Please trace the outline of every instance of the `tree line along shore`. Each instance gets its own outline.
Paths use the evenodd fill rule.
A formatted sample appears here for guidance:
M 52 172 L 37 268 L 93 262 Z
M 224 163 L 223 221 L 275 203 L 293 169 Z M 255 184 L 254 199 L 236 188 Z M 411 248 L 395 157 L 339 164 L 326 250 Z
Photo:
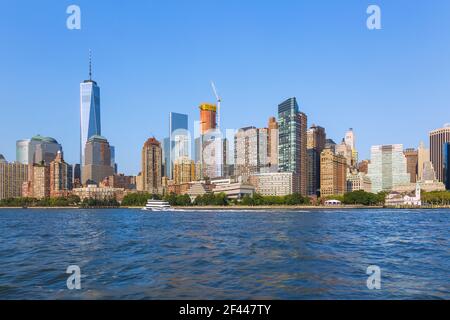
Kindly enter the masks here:
M 382 192 L 377 194 L 369 193 L 362 191 L 355 191 L 342 195 L 320 198 L 316 201 L 312 201 L 309 197 L 305 197 L 298 194 L 294 194 L 286 196 L 263 196 L 259 194 L 255 194 L 252 196 L 246 196 L 240 200 L 230 199 L 224 193 L 216 194 L 207 194 L 197 197 L 193 202 L 188 195 L 179 195 L 173 194 L 161 195 L 157 195 L 146 193 L 134 193 L 126 195 L 120 203 L 115 198 L 101 199 L 86 198 L 82 200 L 77 196 L 39 199 L 31 198 L 13 198 L 0 200 L 0 207 L 17 208 L 31 207 L 50 208 L 58 207 L 93 208 L 144 207 L 148 199 L 163 200 L 169 202 L 171 206 L 176 207 L 256 207 L 319 207 L 324 205 L 325 201 L 333 199 L 341 202 L 343 206 L 383 207 L 387 193 Z M 446 191 L 423 193 L 422 198 L 425 207 L 445 207 L 450 206 L 450 192 Z

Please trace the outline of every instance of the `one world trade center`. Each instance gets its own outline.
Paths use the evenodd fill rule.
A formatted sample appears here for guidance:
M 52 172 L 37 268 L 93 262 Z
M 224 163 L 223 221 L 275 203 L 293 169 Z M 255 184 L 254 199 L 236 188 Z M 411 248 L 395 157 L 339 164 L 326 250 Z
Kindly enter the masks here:
M 91 58 L 90 57 L 89 68 L 89 80 L 83 81 L 80 85 L 80 164 L 82 169 L 84 165 L 84 156 L 86 143 L 89 138 L 95 135 L 101 136 L 100 106 L 100 89 L 96 82 L 92 80 Z

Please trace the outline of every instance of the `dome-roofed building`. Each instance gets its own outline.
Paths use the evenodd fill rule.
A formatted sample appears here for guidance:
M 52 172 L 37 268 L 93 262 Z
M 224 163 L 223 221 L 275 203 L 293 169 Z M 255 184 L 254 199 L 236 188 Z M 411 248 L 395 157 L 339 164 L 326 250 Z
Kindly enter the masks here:
M 7 162 L 5 158 L 1 153 L 0 155 L 0 163 L 7 163 Z
M 49 143 L 53 143 L 58 144 L 57 140 L 51 137 L 45 137 L 38 134 L 38 135 L 35 136 L 31 138 L 31 141 L 35 141 Z
M 62 147 L 57 140 L 51 137 L 46 137 L 39 134 L 28 140 L 18 140 L 16 144 L 16 161 L 23 164 L 39 164 L 43 163 L 48 166 L 55 158 L 58 152 L 58 151 L 62 151 Z

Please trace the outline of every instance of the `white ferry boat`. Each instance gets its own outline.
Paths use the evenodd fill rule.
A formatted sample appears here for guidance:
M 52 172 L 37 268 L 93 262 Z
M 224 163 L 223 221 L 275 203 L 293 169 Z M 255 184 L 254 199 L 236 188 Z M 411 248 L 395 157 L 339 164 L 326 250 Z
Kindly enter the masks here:
M 141 210 L 154 211 L 171 211 L 172 209 L 169 203 L 165 201 L 161 200 L 157 200 L 151 199 L 152 200 L 148 200 L 146 206 Z

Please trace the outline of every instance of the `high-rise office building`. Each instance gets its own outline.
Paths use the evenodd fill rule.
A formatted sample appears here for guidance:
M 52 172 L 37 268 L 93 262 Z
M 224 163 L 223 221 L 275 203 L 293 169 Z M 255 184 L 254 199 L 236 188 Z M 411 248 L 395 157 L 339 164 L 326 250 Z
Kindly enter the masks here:
M 169 168 L 168 175 L 169 179 L 173 179 L 173 173 L 174 163 L 177 159 L 182 158 L 189 157 L 190 153 L 190 146 L 189 139 L 190 137 L 188 129 L 188 116 L 184 114 L 169 112 L 169 133 L 170 141 L 169 164 Z
M 326 149 L 321 153 L 320 160 L 320 167 L 321 165 L 320 174 L 320 195 L 323 197 L 335 195 L 342 195 L 346 192 L 347 182 L 346 176 L 347 174 L 347 161 L 345 157 L 339 154 L 335 154 L 331 149 Z
M 22 195 L 22 186 L 24 182 L 28 181 L 28 166 L 17 162 L 13 163 L 8 163 L 4 157 L 0 154 L 0 200 L 12 198 L 21 197 Z
M 278 107 L 279 137 L 279 170 L 282 172 L 291 172 L 294 174 L 293 181 L 295 193 L 307 194 L 307 116 L 299 110 L 296 98 L 291 98 L 281 103 Z
M 450 143 L 445 143 L 443 146 L 443 177 L 446 190 L 450 190 Z
M 53 161 L 59 151 L 62 151 L 62 147 L 54 138 L 41 136 L 42 135 L 37 135 L 28 140 L 21 140 L 17 141 L 16 146 L 16 161 L 23 164 L 39 164 L 43 163 L 49 165 L 51 161 Z
M 110 146 L 111 158 L 111 165 L 115 174 L 119 173 L 118 172 L 118 164 L 116 162 L 116 156 L 115 148 L 114 146 Z
M 411 148 L 404 150 L 404 154 L 406 158 L 407 162 L 407 171 L 410 175 L 410 181 L 411 183 L 415 183 L 417 182 L 418 170 L 418 151 L 412 148 Z
M 170 139 L 171 138 L 167 137 L 162 140 L 161 146 L 162 152 L 162 176 L 165 177 L 169 178 L 171 174 L 170 158 L 171 148 L 170 143 Z
M 86 144 L 92 136 L 101 136 L 100 98 L 100 88 L 94 80 L 92 80 L 92 73 L 91 62 L 90 60 L 89 69 L 89 80 L 83 81 L 80 85 L 80 162 L 82 171 L 84 170 L 85 162 L 85 156 Z
M 278 155 L 279 133 L 279 126 L 277 121 L 275 117 L 271 117 L 269 118 L 268 127 L 268 151 L 269 165 L 272 172 L 276 172 L 278 169 Z
M 351 156 L 351 167 L 353 167 L 353 168 L 357 165 L 358 161 L 358 153 L 356 147 L 356 139 L 355 134 L 353 128 L 351 128 L 346 132 L 344 140 L 347 145 L 350 146 L 351 151 L 352 155 Z
M 423 181 L 423 171 L 426 163 L 430 162 L 430 149 L 426 148 L 424 143 L 422 142 L 421 142 L 418 148 L 418 170 L 417 168 L 418 175 L 418 179 L 419 181 Z
M 354 128 L 350 128 L 346 133 L 345 137 L 344 139 L 346 144 L 349 145 L 352 151 L 355 150 L 356 150 L 356 140 L 353 129 Z
M 82 186 L 81 181 L 82 180 L 81 173 L 81 168 L 80 164 L 77 164 L 73 165 L 73 174 L 72 178 L 73 188 L 78 188 Z
M 162 150 L 160 142 L 154 138 L 149 138 L 144 144 L 142 151 L 141 166 L 142 168 L 143 190 L 150 193 L 154 194 L 158 194 L 162 193 L 162 175 L 161 177 L 162 169 Z
M 307 142 L 308 168 L 307 187 L 308 195 L 320 195 L 320 156 L 321 152 L 325 149 L 326 139 L 326 134 L 324 128 L 313 124 L 309 130 L 307 130 Z
M 85 157 L 84 161 L 84 165 L 82 168 L 82 185 L 95 184 L 99 184 L 105 178 L 109 176 L 114 174 L 114 170 L 111 164 L 111 151 L 109 143 L 106 138 L 101 136 L 95 135 L 89 138 L 86 144 L 84 153 Z
M 30 160 L 30 149 L 29 151 L 31 139 L 26 139 L 24 140 L 18 140 L 16 143 L 16 162 L 23 164 L 29 164 Z
M 326 133 L 324 128 L 313 124 L 309 130 L 307 130 L 307 149 L 316 149 L 319 153 L 319 154 L 325 149 L 326 139 Z
M 307 183 L 308 195 L 314 196 L 315 195 L 320 196 L 320 153 L 315 149 L 307 149 L 308 163 L 307 161 L 308 167 L 307 174 L 308 172 Z
M 372 183 L 372 192 L 377 193 L 383 191 L 389 192 L 398 186 L 405 185 L 410 183 L 410 175 L 407 171 L 407 161 L 403 151 L 403 145 L 399 144 L 394 145 L 374 146 L 371 149 L 371 160 L 368 166 L 368 176 Z
M 450 142 L 450 123 L 442 128 L 431 131 L 429 135 L 430 137 L 430 158 L 434 168 L 436 172 L 437 178 L 441 182 L 443 182 L 444 175 L 443 166 L 443 148 L 444 144 Z
M 259 129 L 252 127 L 240 128 L 235 135 L 235 175 L 248 177 L 252 174 L 265 172 L 269 172 L 268 142 L 269 137 L 267 128 Z
M 332 139 L 326 139 L 325 145 L 325 149 L 329 149 L 333 152 L 336 153 L 336 149 L 337 145 L 335 141 Z
M 342 139 L 342 141 L 340 144 L 336 145 L 335 153 L 340 155 L 344 157 L 346 159 L 347 167 L 349 168 L 353 166 L 353 154 L 351 146 L 346 143 L 345 139 Z
M 63 156 L 62 152 L 58 152 L 55 160 L 50 163 L 50 197 L 58 197 L 67 196 L 69 191 L 73 188 L 72 178 L 73 178 L 72 166 L 65 162 Z

